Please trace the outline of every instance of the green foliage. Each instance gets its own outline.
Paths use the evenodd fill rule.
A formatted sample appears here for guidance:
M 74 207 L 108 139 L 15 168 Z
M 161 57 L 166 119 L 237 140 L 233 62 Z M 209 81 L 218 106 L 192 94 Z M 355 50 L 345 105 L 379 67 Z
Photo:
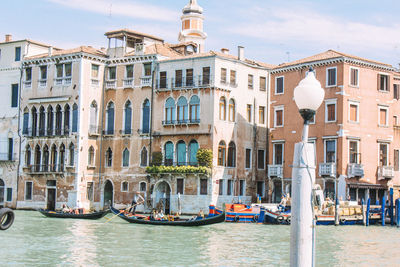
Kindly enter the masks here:
M 152 174 L 172 173 L 183 174 L 204 174 L 209 175 L 211 172 L 210 168 L 206 167 L 183 166 L 182 166 L 150 166 L 146 168 L 146 172 Z
M 213 155 L 212 150 L 208 149 L 199 149 L 197 153 L 197 160 L 200 166 L 204 166 L 210 168 L 212 168 Z
M 152 155 L 152 161 L 151 165 L 154 166 L 160 166 L 162 163 L 163 157 L 162 152 L 153 152 Z

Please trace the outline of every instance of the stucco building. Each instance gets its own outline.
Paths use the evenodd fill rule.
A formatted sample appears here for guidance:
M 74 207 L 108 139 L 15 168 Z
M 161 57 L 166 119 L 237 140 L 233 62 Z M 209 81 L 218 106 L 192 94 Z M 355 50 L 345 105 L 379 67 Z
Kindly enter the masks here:
M 325 100 L 317 111 L 314 119 L 310 126 L 309 141 L 315 145 L 317 180 L 327 196 L 333 197 L 336 191 L 340 198 L 358 201 L 370 197 L 373 203 L 384 195 L 388 189 L 394 187 L 397 196 L 400 182 L 399 163 L 399 149 L 398 118 L 400 110 L 399 100 L 399 73 L 390 65 L 330 50 L 323 53 L 289 63 L 280 65 L 271 72 L 271 131 L 269 173 L 272 202 L 279 202 L 281 195 L 290 192 L 291 184 L 291 169 L 294 143 L 301 141 L 302 120 L 293 99 L 293 90 L 305 76 L 309 67 L 313 67 L 317 77 L 325 91 Z

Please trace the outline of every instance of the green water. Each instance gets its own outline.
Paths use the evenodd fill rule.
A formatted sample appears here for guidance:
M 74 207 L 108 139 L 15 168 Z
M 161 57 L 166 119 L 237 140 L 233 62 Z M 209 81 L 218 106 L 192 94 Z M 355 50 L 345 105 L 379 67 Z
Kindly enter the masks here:
M 289 266 L 289 250 L 290 228 L 286 226 L 223 223 L 209 226 L 189 228 L 161 226 L 134 225 L 116 218 L 107 223 L 105 218 L 96 221 L 46 218 L 38 212 L 16 211 L 16 220 L 9 230 L 0 232 L 0 266 Z M 400 228 L 372 226 L 367 228 L 362 226 L 317 226 L 316 266 L 400 266 Z

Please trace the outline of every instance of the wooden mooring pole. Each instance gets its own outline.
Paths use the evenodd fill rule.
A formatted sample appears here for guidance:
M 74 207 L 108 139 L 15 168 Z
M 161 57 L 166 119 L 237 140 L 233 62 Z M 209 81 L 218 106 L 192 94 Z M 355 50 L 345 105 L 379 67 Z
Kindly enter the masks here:
M 389 213 L 391 226 L 395 225 L 394 224 L 394 207 L 393 192 L 393 188 L 390 188 L 390 209 Z
M 369 222 L 370 214 L 369 216 L 370 212 L 370 203 L 371 201 L 369 197 L 367 201 L 366 216 L 366 226 L 369 226 Z
M 381 214 L 382 226 L 385 226 L 385 205 L 386 199 L 384 195 L 382 199 L 381 210 Z
M 396 209 L 395 208 L 396 216 L 396 223 L 397 227 L 400 227 L 400 199 L 396 199 L 395 205 Z

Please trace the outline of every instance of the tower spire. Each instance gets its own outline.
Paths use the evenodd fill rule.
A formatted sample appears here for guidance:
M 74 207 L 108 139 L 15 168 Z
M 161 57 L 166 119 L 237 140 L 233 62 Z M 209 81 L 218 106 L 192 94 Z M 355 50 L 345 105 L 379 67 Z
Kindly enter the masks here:
M 197 52 L 204 52 L 204 46 L 207 35 L 203 30 L 203 25 L 204 19 L 203 12 L 203 8 L 198 5 L 197 0 L 189 0 L 189 3 L 183 8 L 182 12 L 183 14 L 181 18 L 182 24 L 182 29 L 180 33 L 178 38 L 179 42 L 192 42 L 196 43 L 198 47 Z

